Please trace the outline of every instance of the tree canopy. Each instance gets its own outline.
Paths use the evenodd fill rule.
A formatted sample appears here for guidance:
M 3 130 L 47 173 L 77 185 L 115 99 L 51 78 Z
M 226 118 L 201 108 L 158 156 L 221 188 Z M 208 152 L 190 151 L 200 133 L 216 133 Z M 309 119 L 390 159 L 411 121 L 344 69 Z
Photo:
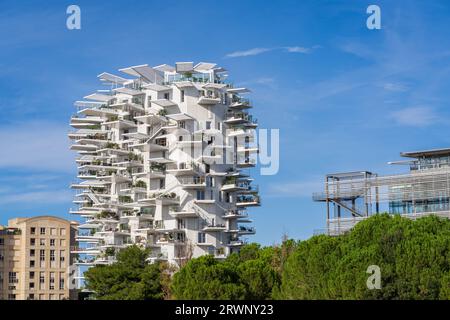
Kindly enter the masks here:
M 273 297 L 281 299 L 450 299 L 450 220 L 429 216 L 415 221 L 397 216 L 384 214 L 374 216 L 357 224 L 351 232 L 340 237 L 318 236 L 298 243 L 293 253 L 289 256 L 281 273 L 281 286 L 274 290 Z M 370 275 L 366 271 L 370 265 L 380 266 L 381 276 L 381 289 L 368 289 L 366 283 Z
M 86 281 L 86 288 L 95 292 L 95 299 L 106 300 L 137 300 L 160 299 L 164 298 L 163 287 L 164 276 L 163 269 L 163 265 L 159 263 L 149 264 L 146 260 L 149 254 L 149 250 L 143 250 L 136 246 L 132 246 L 117 253 L 117 262 L 111 265 L 98 265 L 89 269 L 84 273 Z

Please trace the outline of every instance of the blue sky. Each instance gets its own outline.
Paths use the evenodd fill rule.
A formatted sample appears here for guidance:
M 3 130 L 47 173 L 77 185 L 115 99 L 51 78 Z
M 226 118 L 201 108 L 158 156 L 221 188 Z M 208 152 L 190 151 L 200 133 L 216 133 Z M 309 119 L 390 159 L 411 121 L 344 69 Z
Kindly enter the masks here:
M 400 151 L 445 147 L 450 146 L 449 123 L 450 43 L 450 6 L 447 1 L 232 1 L 128 1 L 0 1 L 0 223 L 5 223 L 10 217 L 49 214 L 72 218 L 67 213 L 71 206 L 72 192 L 69 188 L 77 173 L 67 137 L 70 116 L 75 112 L 74 101 L 100 88 L 95 76 L 104 71 L 115 73 L 118 68 L 147 63 L 153 65 L 181 61 L 212 61 L 226 67 L 234 84 L 248 86 L 253 92 L 250 97 L 256 106 L 253 111 L 262 128 L 280 128 L 280 172 L 273 176 L 260 176 L 254 168 L 253 173 L 260 187 L 263 205 L 251 211 L 258 234 L 250 239 L 266 244 L 278 242 L 284 232 L 291 237 L 304 239 L 325 225 L 325 207 L 311 201 L 311 193 L 320 189 L 325 173 L 351 170 L 369 170 L 380 173 L 399 172 L 407 168 L 389 167 L 385 162 L 398 159 Z M 82 14 L 82 29 L 70 31 L 66 28 L 66 7 L 71 4 L 79 4 Z M 366 9 L 370 3 L 381 6 L 382 30 L 366 29 Z

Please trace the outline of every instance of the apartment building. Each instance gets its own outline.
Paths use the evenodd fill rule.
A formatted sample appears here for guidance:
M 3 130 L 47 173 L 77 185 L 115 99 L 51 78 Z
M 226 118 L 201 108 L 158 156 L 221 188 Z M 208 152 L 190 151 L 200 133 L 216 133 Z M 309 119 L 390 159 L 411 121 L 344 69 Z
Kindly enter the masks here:
M 255 165 L 258 146 L 255 140 L 256 121 L 249 112 L 253 104 L 242 96 L 250 91 L 245 88 L 235 88 L 226 81 L 227 71 L 213 63 L 178 62 L 173 66 L 165 64 L 154 67 L 143 65 L 120 69 L 124 76 L 102 73 L 98 77 L 104 88 L 75 103 L 79 111 L 71 119 L 71 125 L 75 130 L 68 135 L 74 142 L 70 149 L 77 151 L 78 180 L 70 186 L 77 191 L 74 203 L 78 206 L 70 212 L 79 215 L 86 220 L 79 226 L 78 247 L 72 251 L 80 256 L 76 264 L 81 267 L 114 262 L 116 251 L 133 244 L 151 248 L 150 262 L 164 260 L 180 265 L 191 257 L 209 254 L 222 259 L 238 249 L 245 243 L 243 236 L 255 234 L 255 228 L 246 225 L 253 221 L 249 218 L 247 208 L 261 205 L 258 190 L 248 172 Z
M 413 219 L 432 214 L 443 217 L 450 218 L 450 148 L 445 148 L 399 153 L 405 160 L 389 162 L 390 165 L 405 165 L 409 167 L 409 172 L 400 174 L 383 176 L 367 171 L 349 172 L 330 174 L 325 177 L 324 191 L 313 194 L 313 201 L 326 202 L 327 222 L 327 228 L 325 232 L 331 235 L 337 235 L 347 232 L 358 222 L 374 214 L 385 212 L 396 214 Z
M 74 242 L 77 229 L 77 223 L 68 221 L 57 217 L 47 216 L 38 216 L 30 218 L 17 218 L 8 221 L 8 226 L 0 226 L 0 300 L 60 300 L 73 298 L 76 296 L 75 283 L 72 279 L 75 274 L 71 266 L 73 260 L 69 250 Z

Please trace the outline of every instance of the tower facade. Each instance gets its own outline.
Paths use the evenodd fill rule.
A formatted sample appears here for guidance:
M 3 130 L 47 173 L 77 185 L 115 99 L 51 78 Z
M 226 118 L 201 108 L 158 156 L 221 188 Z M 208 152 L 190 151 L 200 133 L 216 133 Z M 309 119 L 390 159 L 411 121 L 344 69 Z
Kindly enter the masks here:
M 71 149 L 77 151 L 78 181 L 70 186 L 77 191 L 75 202 L 79 207 L 70 212 L 86 219 L 79 227 L 78 246 L 72 250 L 79 255 L 78 266 L 112 263 L 117 251 L 134 243 L 151 249 L 150 261 L 165 260 L 177 264 L 200 255 L 211 254 L 218 258 L 224 258 L 244 244 L 242 237 L 256 233 L 254 229 L 246 225 L 252 221 L 248 218 L 247 207 L 261 205 L 258 191 L 246 169 L 254 167 L 258 147 L 255 140 L 256 121 L 247 111 L 252 108 L 250 101 L 240 96 L 249 90 L 226 84 L 226 70 L 212 63 L 179 62 L 174 67 L 166 64 L 154 67 L 143 65 L 120 69 L 124 77 L 102 72 L 98 77 L 106 87 L 76 102 L 78 113 L 71 118 L 71 125 L 75 130 L 68 135 L 73 141 Z

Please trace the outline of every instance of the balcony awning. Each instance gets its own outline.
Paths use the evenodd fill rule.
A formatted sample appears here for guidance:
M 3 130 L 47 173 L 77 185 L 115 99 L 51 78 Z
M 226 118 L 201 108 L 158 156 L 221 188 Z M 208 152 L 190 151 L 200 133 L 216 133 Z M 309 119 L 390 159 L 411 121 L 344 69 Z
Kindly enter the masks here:
M 184 113 L 179 113 L 175 114 L 170 114 L 166 115 L 167 117 L 176 121 L 191 120 L 193 120 L 194 119 L 190 116 Z
M 194 66 L 194 71 L 198 72 L 207 71 L 208 71 L 214 68 L 217 64 L 214 63 L 200 62 L 198 64 Z
M 235 93 L 240 94 L 252 92 L 249 89 L 245 88 L 241 87 L 243 88 L 231 88 L 226 91 L 230 93 Z
M 203 86 L 203 88 L 210 89 L 222 89 L 227 86 L 226 84 L 214 83 L 207 83 L 207 84 Z
M 153 67 L 153 69 L 163 72 L 175 72 L 176 68 L 172 66 L 167 64 L 163 64 L 161 65 L 160 65 Z
M 122 84 L 127 82 L 131 80 L 130 79 L 126 79 L 119 76 L 115 75 L 105 72 L 104 72 L 97 76 L 101 81 L 105 82 Z
M 159 99 L 157 100 L 152 100 L 151 103 L 163 107 L 175 106 L 176 104 L 173 102 L 169 100 L 165 99 Z
M 91 108 L 98 107 L 104 104 L 103 102 L 95 101 L 76 101 L 74 104 L 74 106 L 79 107 L 89 107 Z
M 148 115 L 134 117 L 136 118 L 135 119 L 143 123 L 145 123 L 149 125 L 152 125 L 163 122 L 167 122 L 166 121 L 163 117 L 156 114 L 146 114 Z
M 113 91 L 120 93 L 126 94 L 134 96 L 135 95 L 140 95 L 145 93 L 143 92 L 138 90 L 132 89 L 130 88 L 123 87 L 119 88 L 113 89 Z
M 115 97 L 108 95 L 106 95 L 98 93 L 93 93 L 93 94 L 85 96 L 84 99 L 88 99 L 91 100 L 107 102 L 113 99 Z
M 166 91 L 171 89 L 172 88 L 163 85 L 157 84 L 151 83 L 153 84 L 149 84 L 142 86 L 146 89 L 147 89 L 159 92 L 160 91 Z
M 140 139 L 147 139 L 150 137 L 146 134 L 145 134 L 137 132 L 132 132 L 134 133 L 125 133 L 121 135 L 127 137 L 129 138 Z
M 178 82 L 174 82 L 174 83 L 177 87 L 181 89 L 183 88 L 194 87 L 194 84 L 190 81 L 180 81 Z
M 150 67 L 146 64 L 142 65 L 134 66 L 131 67 L 119 69 L 119 71 L 123 72 L 130 75 L 142 78 L 147 81 L 151 83 L 161 83 L 163 80 L 163 76 L 160 71 L 154 69 Z
M 176 72 L 192 72 L 193 70 L 193 62 L 176 62 Z

